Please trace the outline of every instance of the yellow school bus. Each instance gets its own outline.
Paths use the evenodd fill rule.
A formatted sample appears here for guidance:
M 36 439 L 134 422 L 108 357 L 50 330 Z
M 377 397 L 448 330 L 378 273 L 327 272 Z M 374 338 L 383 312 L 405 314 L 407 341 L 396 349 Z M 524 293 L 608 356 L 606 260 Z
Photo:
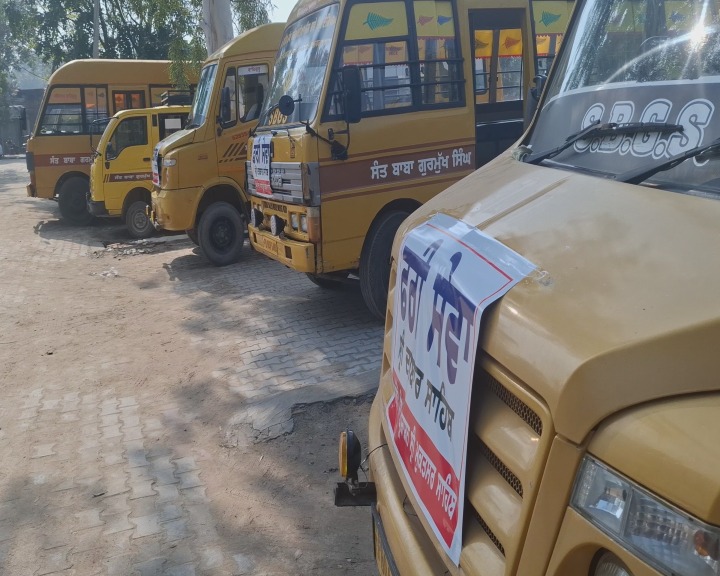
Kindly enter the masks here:
M 534 21 L 528 0 L 400 0 L 377 2 L 300 0 L 292 12 L 279 51 L 272 88 L 252 144 L 252 157 L 248 164 L 248 191 L 252 194 L 249 233 L 254 249 L 308 276 L 317 285 L 332 288 L 358 275 L 364 299 L 374 316 L 383 317 L 387 295 L 390 247 L 397 227 L 417 207 L 454 182 L 495 157 L 523 134 L 524 98 L 536 74 Z M 546 8 L 546 23 L 555 25 L 543 35 L 556 34 L 566 21 L 572 3 L 537 1 Z
M 157 228 L 173 231 L 186 231 L 207 258 L 219 266 L 238 259 L 244 243 L 244 223 L 247 212 L 247 199 L 244 191 L 245 179 L 246 142 L 250 132 L 257 124 L 261 106 L 268 89 L 275 56 L 285 24 L 271 23 L 246 31 L 208 57 L 202 69 L 187 128 L 166 139 L 155 149 L 153 162 L 154 180 L 151 217 Z
M 93 218 L 87 208 L 90 166 L 92 162 L 92 148 L 96 146 L 105 126 L 101 121 L 122 110 L 143 108 L 161 105 L 161 94 L 171 88 L 169 76 L 169 61 L 111 60 L 88 60 L 74 60 L 62 66 L 51 75 L 47 85 L 34 131 L 28 141 L 26 159 L 30 180 L 27 190 L 27 196 L 57 200 L 62 217 L 70 223 L 81 225 L 89 223 Z
M 91 167 L 89 207 L 90 214 L 100 217 L 120 217 L 125 221 L 128 232 L 135 238 L 148 238 L 155 230 L 147 214 L 151 202 L 152 182 L 151 157 L 157 143 L 181 129 L 186 123 L 190 110 L 190 93 L 179 93 L 174 91 L 162 99 L 164 105 L 154 108 L 120 111 L 111 118 L 94 153 L 94 159 Z
M 528 134 L 507 152 L 429 201 L 400 226 L 393 248 L 380 384 L 370 415 L 368 445 L 346 430 L 341 446 L 350 492 L 377 498 L 371 510 L 377 562 L 380 574 L 441 574 L 483 576 L 714 576 L 720 572 L 720 354 L 720 308 L 717 245 L 720 234 L 720 2 L 663 0 L 579 0 Z M 369 486 L 357 468 L 367 450 Z

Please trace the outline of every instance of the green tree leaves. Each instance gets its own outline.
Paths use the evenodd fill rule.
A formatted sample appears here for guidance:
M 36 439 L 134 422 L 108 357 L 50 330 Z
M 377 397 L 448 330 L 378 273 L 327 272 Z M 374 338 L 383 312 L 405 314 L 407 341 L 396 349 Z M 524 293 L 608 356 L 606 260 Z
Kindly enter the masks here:
M 203 0 L 98 0 L 100 4 L 99 35 L 99 58 L 169 59 L 178 61 L 177 70 L 182 71 L 181 62 L 198 64 L 206 57 L 205 42 L 200 26 Z M 7 81 L 10 69 L 33 53 L 54 69 L 71 60 L 92 57 L 94 0 L 0 0 L 0 91 L 3 82 Z M 273 6 L 270 0 L 231 0 L 236 33 L 270 21 L 268 12 Z
M 0 122 L 5 122 L 7 118 L 7 106 L 10 93 L 13 88 L 11 70 L 21 62 L 29 58 L 30 54 L 27 40 L 31 37 L 32 21 L 27 3 L 14 0 L 0 0 Z

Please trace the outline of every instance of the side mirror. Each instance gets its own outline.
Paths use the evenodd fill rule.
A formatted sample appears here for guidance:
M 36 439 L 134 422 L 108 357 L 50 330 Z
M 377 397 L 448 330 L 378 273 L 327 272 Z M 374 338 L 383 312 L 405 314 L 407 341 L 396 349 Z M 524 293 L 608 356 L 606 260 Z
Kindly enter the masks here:
M 219 123 L 223 124 L 228 123 L 231 119 L 231 110 L 230 87 L 224 87 L 221 92 L 220 114 L 219 119 Z
M 531 93 L 534 100 L 538 103 L 543 90 L 547 80 L 547 75 L 538 75 L 533 78 L 535 86 L 531 88 Z
M 287 95 L 283 95 L 279 100 L 277 107 L 281 115 L 288 117 L 292 115 L 295 109 L 295 102 L 291 96 Z
M 351 123 L 356 123 L 360 121 L 361 117 L 361 94 L 362 82 L 360 73 L 360 69 L 356 66 L 344 66 L 341 70 L 341 82 L 342 88 L 343 108 L 346 122 Z
M 529 89 L 527 99 L 524 122 L 524 128 L 527 128 L 530 124 L 536 112 L 543 89 L 547 80 L 547 76 L 543 75 L 537 75 L 533 80 L 535 85 Z

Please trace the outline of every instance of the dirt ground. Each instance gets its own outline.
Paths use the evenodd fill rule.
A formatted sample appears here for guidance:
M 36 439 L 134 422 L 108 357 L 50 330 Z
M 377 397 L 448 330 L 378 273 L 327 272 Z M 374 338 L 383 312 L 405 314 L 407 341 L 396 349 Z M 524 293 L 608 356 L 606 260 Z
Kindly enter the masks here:
M 241 263 L 221 269 L 208 264 L 185 235 L 168 236 L 149 243 L 131 243 L 120 222 L 106 220 L 86 228 L 73 228 L 61 222 L 55 202 L 25 197 L 25 159 L 0 159 L 0 461 L 0 575 L 196 575 L 375 574 L 369 508 L 334 508 L 332 498 L 337 474 L 337 437 L 348 426 L 367 439 L 367 419 L 381 360 L 382 326 L 368 317 L 357 288 L 328 293 L 316 287 L 305 278 L 247 249 Z

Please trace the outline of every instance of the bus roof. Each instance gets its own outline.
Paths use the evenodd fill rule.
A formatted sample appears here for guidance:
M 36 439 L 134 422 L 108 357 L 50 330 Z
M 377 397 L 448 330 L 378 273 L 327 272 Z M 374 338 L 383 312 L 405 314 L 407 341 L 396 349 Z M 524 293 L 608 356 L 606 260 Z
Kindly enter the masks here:
M 288 19 L 288 24 L 324 6 L 335 3 L 339 3 L 338 0 L 298 0 L 298 1 L 292 10 Z
M 50 77 L 48 81 L 49 85 L 66 84 L 137 84 L 139 80 L 149 83 L 167 84 L 170 62 L 166 60 L 99 59 L 83 59 L 70 61 L 57 69 Z
M 567 26 L 568 16 L 565 5 L 573 6 L 575 0 L 532 0 L 536 11 L 540 13 L 542 12 L 541 8 L 545 7 L 554 11 L 552 12 L 560 12 L 560 16 L 564 18 L 559 22 L 555 23 L 555 14 L 549 14 L 550 23 L 554 23 L 553 29 L 545 31 L 545 33 L 554 32 L 563 32 Z M 302 17 L 322 7 L 335 3 L 340 3 L 340 0 L 298 0 L 291 12 L 288 20 L 288 24 L 292 23 Z M 492 3 L 488 2 L 486 8 L 493 8 Z M 527 5 L 526 3 L 520 3 L 523 7 Z M 513 7 L 508 5 L 507 7 Z
M 252 29 L 242 33 L 221 47 L 207 58 L 206 62 L 219 59 L 224 57 L 239 56 L 256 52 L 270 52 L 274 55 L 277 51 L 282 34 L 285 28 L 285 23 L 270 23 Z

